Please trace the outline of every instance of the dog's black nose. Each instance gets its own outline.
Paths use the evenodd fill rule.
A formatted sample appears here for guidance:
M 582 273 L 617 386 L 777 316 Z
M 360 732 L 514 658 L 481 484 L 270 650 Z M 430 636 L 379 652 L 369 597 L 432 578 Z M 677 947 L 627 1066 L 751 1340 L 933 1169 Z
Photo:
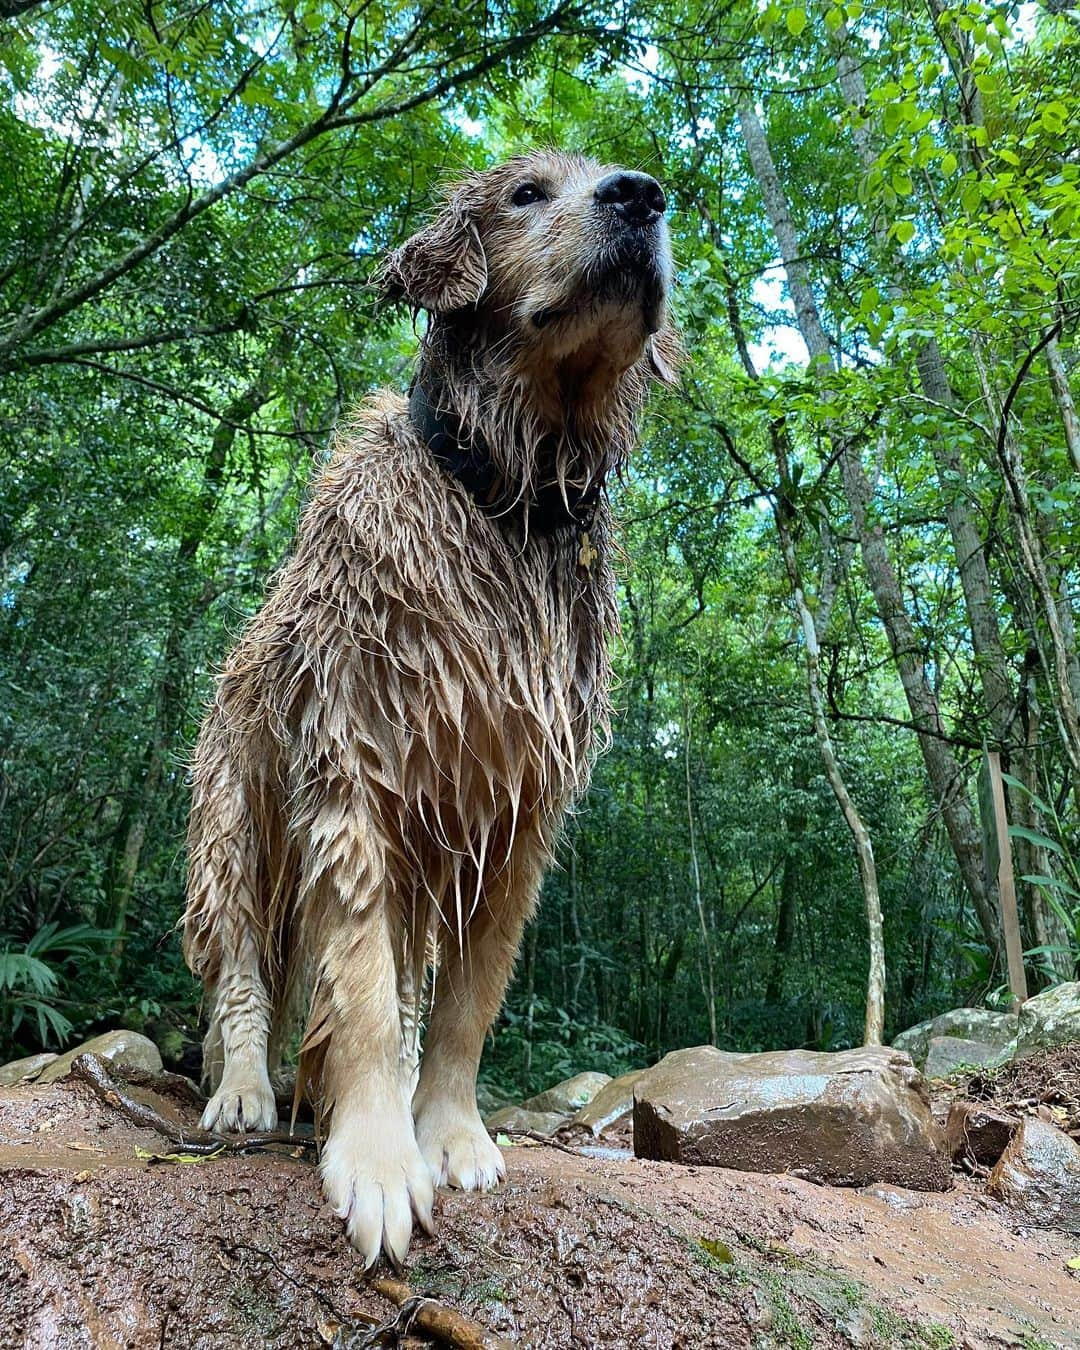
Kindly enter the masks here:
M 620 170 L 606 176 L 597 184 L 594 195 L 597 204 L 612 206 L 618 216 L 635 224 L 652 224 L 664 213 L 666 205 L 665 195 L 659 183 L 652 176 L 639 172 Z

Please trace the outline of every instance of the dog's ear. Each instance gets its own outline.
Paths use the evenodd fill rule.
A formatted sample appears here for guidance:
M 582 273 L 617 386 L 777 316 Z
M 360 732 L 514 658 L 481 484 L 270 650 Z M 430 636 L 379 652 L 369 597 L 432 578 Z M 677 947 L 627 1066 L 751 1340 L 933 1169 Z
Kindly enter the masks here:
M 650 371 L 662 383 L 669 386 L 674 386 L 678 384 L 680 370 L 686 359 L 686 352 L 677 329 L 669 325 L 663 327 L 648 337 L 646 344 L 646 356 Z
M 471 214 L 459 198 L 452 198 L 442 213 L 428 226 L 413 236 L 388 256 L 377 279 L 389 299 L 405 299 L 415 308 L 434 313 L 447 313 L 477 304 L 486 288 L 488 276 L 486 256 Z

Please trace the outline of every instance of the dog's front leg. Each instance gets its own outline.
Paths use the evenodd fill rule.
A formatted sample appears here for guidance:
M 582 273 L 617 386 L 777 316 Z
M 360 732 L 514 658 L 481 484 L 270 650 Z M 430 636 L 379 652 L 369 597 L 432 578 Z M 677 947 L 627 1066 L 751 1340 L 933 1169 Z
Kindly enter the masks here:
M 520 888 L 501 888 L 476 913 L 465 932 L 464 950 L 450 936 L 444 946 L 436 981 L 434 1005 L 426 1035 L 419 1083 L 413 1102 L 417 1141 L 435 1184 L 485 1192 L 506 1179 L 504 1159 L 482 1123 L 476 1101 L 476 1080 L 484 1039 L 501 1006 L 539 879 L 539 868 L 532 883 Z
M 410 1106 L 411 1064 L 404 1054 L 395 953 L 388 908 L 380 898 L 358 912 L 337 907 L 321 937 L 322 960 L 309 1037 L 325 1042 L 322 1076 L 323 1095 L 332 1112 L 328 1139 L 322 1153 L 321 1170 L 324 1193 L 346 1225 L 348 1236 L 369 1267 L 377 1260 L 381 1247 L 396 1264 L 404 1259 L 410 1243 L 414 1214 L 426 1231 L 432 1231 L 433 1186 L 416 1143 Z

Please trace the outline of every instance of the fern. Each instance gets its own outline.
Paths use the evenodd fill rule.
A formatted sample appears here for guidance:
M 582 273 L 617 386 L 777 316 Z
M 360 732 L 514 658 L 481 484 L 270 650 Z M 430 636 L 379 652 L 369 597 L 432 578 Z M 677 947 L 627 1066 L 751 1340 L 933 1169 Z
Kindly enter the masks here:
M 69 1005 L 72 1001 L 64 996 L 69 963 L 88 958 L 112 944 L 116 933 L 83 923 L 63 928 L 53 922 L 42 926 L 20 949 L 13 949 L 10 939 L 0 939 L 0 1028 L 5 1038 L 14 1038 L 25 1024 L 32 1028 L 40 1045 L 47 1046 L 52 1042 L 62 1047 L 73 1031 L 73 1023 L 58 1005 Z
M 35 956 L 30 954 L 28 948 L 20 952 L 7 950 L 0 952 L 0 991 L 20 989 L 36 995 L 54 994 L 58 986 L 57 974 L 46 964 Z

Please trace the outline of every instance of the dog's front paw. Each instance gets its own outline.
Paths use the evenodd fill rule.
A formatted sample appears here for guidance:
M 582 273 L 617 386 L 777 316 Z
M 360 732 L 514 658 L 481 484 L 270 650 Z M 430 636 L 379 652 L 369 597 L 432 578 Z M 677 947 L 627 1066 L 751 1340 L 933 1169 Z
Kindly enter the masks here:
M 206 1130 L 244 1132 L 271 1130 L 277 1127 L 278 1117 L 275 1096 L 266 1069 L 253 1068 L 226 1070 L 220 1085 L 209 1100 L 200 1120 L 201 1127 Z
M 433 1233 L 432 1205 L 435 1197 L 428 1169 L 415 1143 L 411 1120 L 406 1113 L 402 1120 L 368 1114 L 340 1117 L 336 1111 L 320 1167 L 324 1194 L 344 1222 L 349 1240 L 361 1255 L 367 1268 L 375 1263 L 382 1248 L 394 1264 L 401 1265 L 409 1249 L 414 1216 L 427 1233 Z
M 448 1185 L 464 1190 L 489 1191 L 506 1179 L 505 1163 L 501 1152 L 491 1139 L 476 1109 L 436 1104 L 418 1111 L 416 1123 L 417 1142 L 436 1186 Z

